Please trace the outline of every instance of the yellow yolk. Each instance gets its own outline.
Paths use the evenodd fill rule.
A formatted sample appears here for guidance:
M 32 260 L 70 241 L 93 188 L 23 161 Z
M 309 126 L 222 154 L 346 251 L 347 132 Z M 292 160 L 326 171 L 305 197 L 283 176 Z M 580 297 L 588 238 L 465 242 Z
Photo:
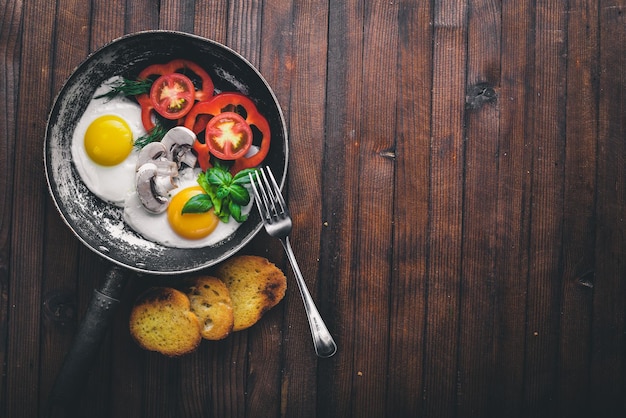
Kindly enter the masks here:
M 191 198 L 196 195 L 205 193 L 201 186 L 194 186 L 182 190 L 174 196 L 172 198 L 168 207 L 167 213 L 170 226 L 179 236 L 189 239 L 200 239 L 206 237 L 217 227 L 219 220 L 212 209 L 204 213 L 188 213 L 182 214 L 182 210 L 187 201 Z
M 104 115 L 97 118 L 90 124 L 85 133 L 84 142 L 86 152 L 91 159 L 96 163 L 105 166 L 113 166 L 118 164 L 125 160 L 133 149 L 133 137 L 132 132 L 127 122 L 118 116 L 112 115 Z

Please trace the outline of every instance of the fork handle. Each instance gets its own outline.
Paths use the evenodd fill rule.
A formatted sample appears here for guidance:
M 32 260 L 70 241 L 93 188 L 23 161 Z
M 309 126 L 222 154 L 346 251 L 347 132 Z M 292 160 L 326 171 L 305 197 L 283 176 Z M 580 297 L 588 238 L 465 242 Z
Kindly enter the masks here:
M 322 358 L 328 358 L 335 354 L 337 347 L 333 338 L 327 328 L 308 290 L 292 249 L 288 237 L 280 239 L 293 269 L 300 292 L 304 305 L 313 339 L 316 355 Z

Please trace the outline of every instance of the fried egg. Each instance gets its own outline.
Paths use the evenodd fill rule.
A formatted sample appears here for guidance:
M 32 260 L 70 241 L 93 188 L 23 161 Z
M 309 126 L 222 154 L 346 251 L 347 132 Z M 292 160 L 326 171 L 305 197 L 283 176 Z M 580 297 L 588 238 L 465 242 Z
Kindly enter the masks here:
M 186 169 L 181 171 L 176 179 L 177 187 L 170 192 L 170 201 L 167 211 L 159 214 L 149 213 L 143 206 L 136 192 L 131 193 L 127 198 L 124 207 L 124 221 L 135 231 L 146 239 L 169 247 L 184 248 L 199 248 L 214 245 L 232 236 L 240 224 L 231 218 L 228 223 L 221 222 L 212 211 L 198 214 L 192 213 L 182 214 L 182 208 L 189 199 L 196 194 L 204 192 L 196 181 L 199 170 Z M 252 204 L 252 200 L 247 206 L 242 208 L 242 213 L 247 214 L 251 211 Z
M 135 174 L 138 151 L 133 146 L 136 139 L 146 134 L 141 121 L 141 109 L 139 105 L 127 98 L 119 96 L 112 98 L 94 98 L 111 90 L 109 84 L 114 83 L 118 77 L 114 77 L 104 82 L 97 90 L 78 122 L 73 134 L 71 151 L 74 164 L 81 178 L 90 191 L 103 200 L 119 207 L 123 207 L 126 196 L 135 189 Z

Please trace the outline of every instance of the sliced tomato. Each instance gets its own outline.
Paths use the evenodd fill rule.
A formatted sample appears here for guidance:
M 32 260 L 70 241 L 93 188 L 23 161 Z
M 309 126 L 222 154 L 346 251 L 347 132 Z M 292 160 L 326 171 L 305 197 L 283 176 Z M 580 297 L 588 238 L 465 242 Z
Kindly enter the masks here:
M 204 101 L 210 99 L 214 93 L 214 85 L 212 79 L 204 69 L 194 62 L 186 59 L 177 59 L 163 64 L 154 64 L 147 67 L 139 73 L 138 80 L 144 80 L 153 79 L 157 77 L 173 74 L 179 74 L 187 77 L 194 83 L 200 83 L 191 90 L 195 92 L 191 103 L 193 106 L 193 101 Z M 149 92 L 137 95 L 136 98 L 141 106 L 142 112 L 142 121 L 145 129 L 149 132 L 154 128 L 155 124 L 153 120 L 153 112 L 157 112 L 155 104 L 151 98 Z M 184 116 L 180 114 L 171 119 L 178 119 Z
M 178 119 L 186 115 L 191 109 L 194 103 L 195 89 L 191 80 L 185 75 L 178 73 L 173 73 L 160 76 L 152 85 L 150 93 L 150 98 L 155 111 L 165 118 L 171 120 Z
M 147 67 L 139 73 L 138 79 L 143 80 L 147 79 L 152 76 L 158 76 L 176 73 L 187 75 L 188 74 L 194 74 L 200 79 L 201 85 L 195 93 L 195 100 L 200 101 L 208 100 L 214 94 L 214 84 L 209 74 L 195 62 L 183 59 L 177 59 L 164 64 L 155 64 Z
M 236 113 L 232 112 L 224 112 L 213 117 L 208 123 L 205 130 L 205 141 L 211 153 L 218 158 L 224 160 L 234 160 L 244 156 L 252 144 L 253 134 L 250 127 L 243 117 Z
M 245 111 L 245 121 L 248 126 L 255 126 L 262 136 L 260 146 L 258 152 L 246 158 L 245 153 L 240 157 L 235 159 L 230 173 L 235 174 L 243 169 L 257 166 L 262 162 L 269 152 L 271 136 L 269 124 L 265 118 L 258 110 L 253 101 L 243 94 L 232 92 L 224 92 L 214 96 L 209 100 L 196 103 L 192 109 L 185 118 L 184 125 L 198 134 L 205 129 L 205 116 L 213 116 L 210 121 L 217 115 L 242 107 Z M 210 161 L 210 150 L 208 141 L 202 142 L 196 140 L 193 146 L 198 156 L 198 162 L 200 166 L 204 171 L 211 166 Z

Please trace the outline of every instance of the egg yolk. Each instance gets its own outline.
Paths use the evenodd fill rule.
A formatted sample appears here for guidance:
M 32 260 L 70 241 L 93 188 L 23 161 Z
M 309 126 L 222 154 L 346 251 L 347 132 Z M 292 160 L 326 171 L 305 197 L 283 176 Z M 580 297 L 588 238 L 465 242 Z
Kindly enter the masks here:
M 97 118 L 90 124 L 85 133 L 84 142 L 86 152 L 91 159 L 96 163 L 105 166 L 113 166 L 118 164 L 125 160 L 132 150 L 133 144 L 133 137 L 131 129 L 126 121 L 120 117 L 113 115 L 104 115 Z
M 205 193 L 201 186 L 194 186 L 182 190 L 172 197 L 167 210 L 168 220 L 171 227 L 177 234 L 184 238 L 191 239 L 200 239 L 206 237 L 217 227 L 219 220 L 212 209 L 207 212 L 201 213 L 188 213 L 182 214 L 182 210 L 187 201 L 191 198 L 196 195 Z

